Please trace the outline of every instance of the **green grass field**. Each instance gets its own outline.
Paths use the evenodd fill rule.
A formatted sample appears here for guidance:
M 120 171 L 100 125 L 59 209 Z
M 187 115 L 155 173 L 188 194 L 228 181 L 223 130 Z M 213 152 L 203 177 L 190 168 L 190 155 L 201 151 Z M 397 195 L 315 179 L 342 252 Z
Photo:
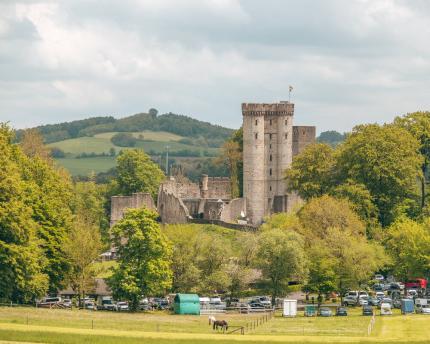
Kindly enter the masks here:
M 97 173 L 101 172 L 105 172 L 116 165 L 116 157 L 94 157 L 92 158 L 79 159 L 73 158 L 69 158 L 55 159 L 58 164 L 68 170 L 71 175 L 76 176 L 78 175 L 83 176 L 87 176 L 93 172 Z
M 172 133 L 161 131 L 158 132 L 145 130 L 145 131 L 138 132 L 134 132 L 132 133 L 134 137 L 139 138 L 142 134 L 145 140 L 166 141 L 178 141 L 182 139 L 183 139 L 183 137 Z M 112 139 L 110 138 L 119 132 L 109 132 L 107 133 L 103 133 L 94 135 L 95 138 Z
M 308 343 L 428 343 L 430 339 L 428 328 L 430 316 L 422 315 L 401 316 L 398 311 L 392 316 L 376 316 L 376 324 L 370 336 L 367 335 L 367 327 L 371 317 L 361 317 L 359 309 L 351 310 L 349 317 L 313 318 L 306 318 L 302 316 L 295 318 L 282 318 L 279 313 L 274 318 L 243 335 L 215 333 L 208 324 L 208 316 L 186 316 L 172 315 L 166 312 L 142 313 L 130 314 L 132 313 L 98 312 L 78 310 L 52 310 L 20 307 L 16 308 L 0 307 L 0 340 L 28 342 L 62 343 L 190 343 Z M 260 315 L 229 314 L 217 316 L 228 321 L 230 325 L 245 325 L 256 320 Z

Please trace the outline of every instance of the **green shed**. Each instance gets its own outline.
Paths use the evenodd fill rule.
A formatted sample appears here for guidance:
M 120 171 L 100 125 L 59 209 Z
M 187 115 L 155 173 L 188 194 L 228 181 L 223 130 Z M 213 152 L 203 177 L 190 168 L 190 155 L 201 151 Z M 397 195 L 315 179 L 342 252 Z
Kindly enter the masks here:
M 174 299 L 174 310 L 175 314 L 179 314 L 200 315 L 200 305 L 199 296 L 196 294 L 181 294 L 177 293 Z

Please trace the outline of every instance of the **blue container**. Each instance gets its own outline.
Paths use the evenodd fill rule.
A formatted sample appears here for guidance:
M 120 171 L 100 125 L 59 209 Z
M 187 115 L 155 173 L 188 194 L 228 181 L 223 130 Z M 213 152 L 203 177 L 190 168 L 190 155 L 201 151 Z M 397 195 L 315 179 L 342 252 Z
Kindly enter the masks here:
M 414 301 L 411 299 L 402 299 L 401 302 L 401 313 L 404 314 L 409 314 L 414 313 Z

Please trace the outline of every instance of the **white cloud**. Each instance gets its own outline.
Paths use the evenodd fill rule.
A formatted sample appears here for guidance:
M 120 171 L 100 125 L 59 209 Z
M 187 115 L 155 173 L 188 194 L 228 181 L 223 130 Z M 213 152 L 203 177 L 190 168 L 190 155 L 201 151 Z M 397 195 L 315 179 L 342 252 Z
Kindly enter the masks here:
M 368 121 L 386 121 L 401 113 L 430 107 L 430 47 L 428 43 L 430 36 L 430 7 L 426 3 L 395 0 L 316 1 L 248 0 L 122 0 L 105 0 L 102 5 L 96 0 L 66 0 L 62 1 L 7 1 L 0 4 L 0 84 L 8 91 L 0 91 L 0 121 L 11 120 L 18 126 L 80 118 L 90 115 L 130 114 L 155 107 L 161 110 L 182 113 L 228 126 L 237 127 L 241 124 L 240 103 L 244 101 L 277 101 L 286 97 L 288 84 L 296 85 L 293 96 L 297 110 L 296 123 L 315 124 L 321 130 L 333 129 L 348 130 L 355 124 Z

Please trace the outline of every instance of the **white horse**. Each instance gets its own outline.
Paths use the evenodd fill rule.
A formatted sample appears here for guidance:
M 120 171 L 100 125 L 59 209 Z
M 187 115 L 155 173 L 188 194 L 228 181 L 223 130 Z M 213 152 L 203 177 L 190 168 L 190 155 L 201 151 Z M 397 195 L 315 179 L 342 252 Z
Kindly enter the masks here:
M 217 320 L 216 319 L 214 316 L 209 316 L 208 318 L 209 322 L 209 326 L 210 325 Z

